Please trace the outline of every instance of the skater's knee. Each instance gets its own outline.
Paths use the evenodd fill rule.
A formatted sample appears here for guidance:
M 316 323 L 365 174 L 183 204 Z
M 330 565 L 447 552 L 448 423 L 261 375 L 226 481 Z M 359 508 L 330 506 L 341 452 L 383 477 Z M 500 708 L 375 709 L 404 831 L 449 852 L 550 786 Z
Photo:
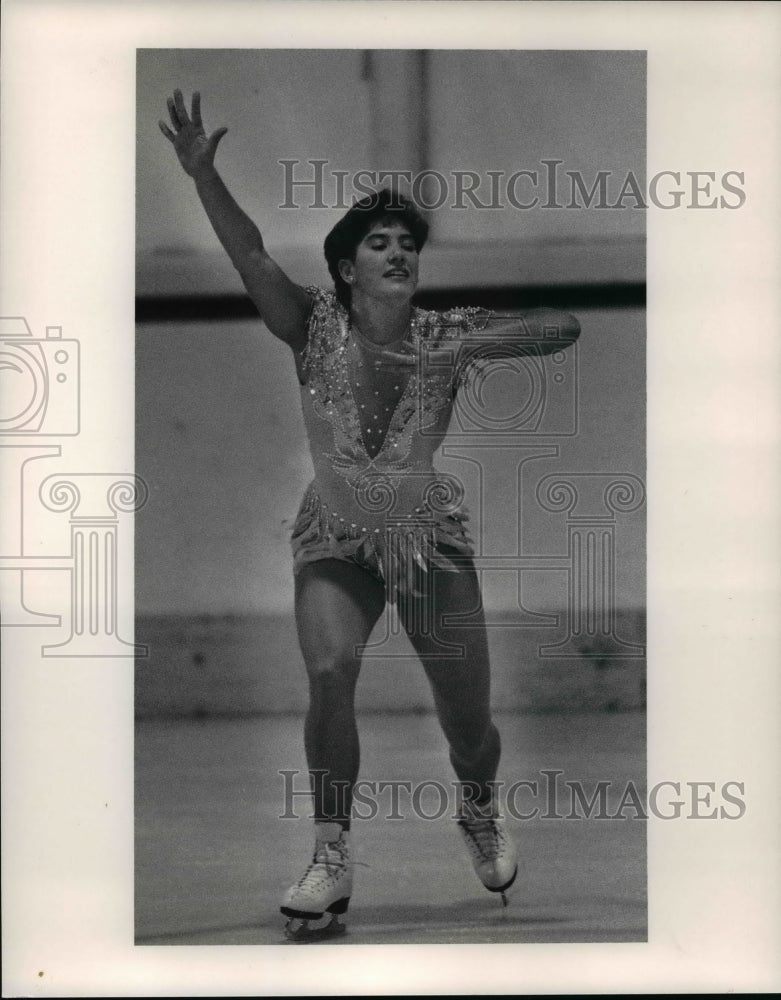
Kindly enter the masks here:
M 311 690 L 313 694 L 326 696 L 341 693 L 351 693 L 356 684 L 360 667 L 360 661 L 351 650 L 323 649 L 315 656 L 308 659 L 307 668 Z

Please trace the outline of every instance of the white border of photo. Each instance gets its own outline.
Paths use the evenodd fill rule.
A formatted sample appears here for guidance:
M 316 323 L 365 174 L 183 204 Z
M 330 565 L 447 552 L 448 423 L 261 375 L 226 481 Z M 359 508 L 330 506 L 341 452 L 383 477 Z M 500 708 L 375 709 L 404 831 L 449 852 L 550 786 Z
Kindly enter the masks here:
M 133 947 L 132 659 L 42 659 L 37 629 L 3 629 L 4 996 L 339 994 L 772 991 L 779 988 L 779 685 L 779 346 L 779 8 L 778 4 L 293 2 L 39 3 L 5 0 L 2 42 L 2 315 L 24 315 L 37 337 L 52 324 L 81 343 L 83 431 L 67 443 L 67 469 L 121 474 L 133 470 L 135 57 L 142 47 L 411 47 L 645 49 L 648 53 L 648 176 L 661 171 L 744 171 L 746 202 L 738 211 L 648 210 L 649 786 L 658 781 L 745 781 L 746 814 L 738 821 L 649 821 L 649 940 L 647 944 L 502 945 L 334 948 L 216 947 Z M 117 608 L 121 623 L 132 636 L 132 602 Z M 122 563 L 132 582 L 132 550 Z

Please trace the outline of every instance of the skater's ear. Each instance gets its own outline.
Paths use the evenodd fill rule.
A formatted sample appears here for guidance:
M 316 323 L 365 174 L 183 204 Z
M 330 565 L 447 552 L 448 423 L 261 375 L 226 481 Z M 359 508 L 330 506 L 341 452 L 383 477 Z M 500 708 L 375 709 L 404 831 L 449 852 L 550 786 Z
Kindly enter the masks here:
M 339 275 L 344 282 L 349 285 L 353 285 L 355 278 L 355 264 L 353 260 L 347 259 L 341 259 L 338 264 Z

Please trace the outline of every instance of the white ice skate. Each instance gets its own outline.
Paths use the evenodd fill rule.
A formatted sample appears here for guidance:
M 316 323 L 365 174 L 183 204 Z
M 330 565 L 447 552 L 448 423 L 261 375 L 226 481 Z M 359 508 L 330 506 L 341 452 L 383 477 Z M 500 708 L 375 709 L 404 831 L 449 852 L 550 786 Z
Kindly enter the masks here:
M 482 810 L 470 801 L 466 801 L 462 807 L 458 825 L 462 836 L 469 850 L 475 872 L 488 891 L 501 893 L 503 906 L 507 905 L 506 890 L 512 886 L 517 874 L 517 849 L 506 830 L 504 822 L 493 803 Z
M 288 890 L 282 902 L 281 911 L 288 919 L 285 926 L 286 937 L 298 941 L 312 941 L 345 933 L 346 927 L 338 921 L 338 916 L 347 911 L 352 891 L 352 864 L 348 833 L 337 823 L 317 823 L 315 827 L 316 843 L 312 862 L 298 881 Z M 330 921 L 323 925 L 310 926 L 310 922 L 320 920 L 326 913 L 330 915 Z

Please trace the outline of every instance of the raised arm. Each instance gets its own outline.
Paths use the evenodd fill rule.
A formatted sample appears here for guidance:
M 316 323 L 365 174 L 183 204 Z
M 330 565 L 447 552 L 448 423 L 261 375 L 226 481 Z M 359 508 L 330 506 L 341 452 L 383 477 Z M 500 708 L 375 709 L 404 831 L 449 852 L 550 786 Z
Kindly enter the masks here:
M 271 333 L 288 344 L 296 351 L 302 350 L 306 342 L 306 324 L 312 300 L 305 289 L 293 282 L 268 254 L 259 229 L 234 200 L 215 168 L 214 160 L 218 144 L 228 130 L 222 126 L 207 136 L 202 123 L 199 91 L 193 94 L 191 115 L 187 112 L 181 91 L 177 90 L 167 102 L 171 125 L 159 121 L 160 130 L 173 145 L 183 170 L 194 180 L 197 193 L 216 234 L 242 279 L 246 289 Z

